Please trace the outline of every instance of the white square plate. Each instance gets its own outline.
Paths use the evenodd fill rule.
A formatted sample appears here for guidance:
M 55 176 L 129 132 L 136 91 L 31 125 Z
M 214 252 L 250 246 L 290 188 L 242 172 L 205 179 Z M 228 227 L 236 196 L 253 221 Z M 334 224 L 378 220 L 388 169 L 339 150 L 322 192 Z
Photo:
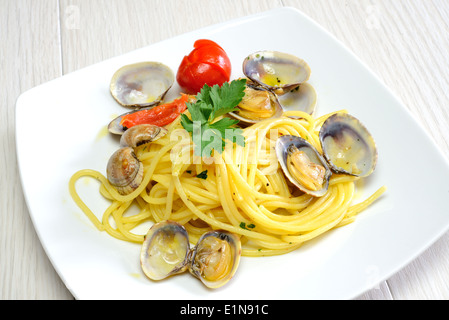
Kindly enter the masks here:
M 41 85 L 22 94 L 16 104 L 16 135 L 18 162 L 25 196 L 33 223 L 45 250 L 62 280 L 77 299 L 345 299 L 356 297 L 402 268 L 441 236 L 449 227 L 449 166 L 431 139 L 387 88 L 352 54 L 340 43 L 314 22 L 295 9 L 283 8 L 191 32 L 88 67 Z M 112 74 L 123 65 L 141 61 L 161 61 L 176 71 L 183 56 L 192 50 L 194 41 L 202 37 L 216 41 L 227 51 L 233 66 L 232 79 L 241 76 L 241 63 L 248 54 L 265 48 L 292 53 L 306 60 L 312 68 L 311 83 L 316 87 L 319 99 L 317 116 L 345 108 L 369 128 L 378 145 L 379 159 L 377 170 L 364 184 L 362 197 L 366 197 L 384 184 L 388 187 L 387 193 L 359 216 L 355 223 L 332 231 L 287 255 L 259 258 L 243 257 L 237 274 L 229 284 L 217 290 L 209 290 L 187 273 L 156 283 L 149 280 L 142 273 L 139 262 L 140 246 L 117 240 L 105 233 L 97 231 L 72 200 L 68 191 L 68 182 L 72 174 L 81 169 L 90 168 L 104 173 L 108 158 L 117 148 L 118 140 L 104 131 L 111 117 L 125 112 L 111 97 L 108 87 Z M 83 198 L 99 216 L 108 203 L 98 194 L 98 185 L 92 180 L 87 180 L 78 187 Z M 179 88 L 176 84 L 171 90 L 167 100 L 178 95 Z

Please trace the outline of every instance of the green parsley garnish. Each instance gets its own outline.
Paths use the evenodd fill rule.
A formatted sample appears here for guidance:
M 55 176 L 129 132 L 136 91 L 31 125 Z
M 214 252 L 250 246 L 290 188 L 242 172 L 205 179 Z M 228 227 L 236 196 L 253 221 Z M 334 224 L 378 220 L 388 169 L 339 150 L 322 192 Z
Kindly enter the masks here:
M 246 87 L 246 79 L 241 79 L 230 82 L 225 82 L 221 87 L 217 85 L 211 87 L 206 84 L 196 96 L 196 103 L 187 103 L 187 107 L 191 115 L 191 120 L 184 114 L 181 115 L 181 123 L 185 130 L 191 133 L 193 141 L 195 145 L 194 151 L 195 155 L 210 157 L 213 149 L 221 153 L 224 149 L 227 140 L 240 145 L 244 147 L 244 139 L 242 135 L 243 130 L 234 126 L 240 121 L 226 117 L 214 122 L 215 119 L 228 113 L 237 110 L 237 106 L 245 95 L 244 91 Z
M 208 170 L 206 170 L 202 172 L 195 177 L 200 178 L 205 180 L 206 179 L 207 179 L 208 176 L 207 175 Z
M 246 224 L 245 222 L 241 222 L 239 226 L 240 226 L 240 228 L 248 230 L 256 228 L 255 227 L 255 225 L 251 223 L 252 224 Z

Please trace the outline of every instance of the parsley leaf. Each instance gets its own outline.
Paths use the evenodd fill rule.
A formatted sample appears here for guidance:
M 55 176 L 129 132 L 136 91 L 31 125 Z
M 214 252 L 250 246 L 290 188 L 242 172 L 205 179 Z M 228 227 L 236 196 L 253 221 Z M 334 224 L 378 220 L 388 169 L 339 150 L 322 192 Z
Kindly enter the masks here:
M 221 153 L 224 149 L 227 140 L 234 143 L 244 146 L 244 139 L 242 135 L 243 130 L 234 126 L 240 121 L 228 118 L 223 118 L 215 122 L 215 119 L 228 113 L 237 110 L 237 107 L 245 95 L 244 91 L 246 87 L 246 79 L 241 79 L 230 82 L 225 82 L 221 87 L 217 85 L 211 87 L 206 84 L 197 95 L 195 103 L 187 103 L 187 107 L 191 115 L 191 120 L 184 114 L 181 115 L 181 123 L 185 130 L 191 133 L 195 146 L 194 151 L 197 156 L 211 156 L 212 150 L 216 150 Z
M 195 177 L 200 178 L 205 180 L 206 179 L 207 179 L 208 176 L 207 175 L 208 170 L 206 170 L 202 172 Z
M 240 228 L 248 230 L 253 229 L 256 227 L 255 225 L 251 223 L 252 224 L 247 224 L 244 222 L 240 222 L 239 228 L 240 226 Z
M 246 79 L 241 79 L 230 82 L 225 82 L 221 87 L 217 86 L 212 87 L 210 94 L 210 97 L 213 103 L 214 109 L 212 115 L 214 119 L 229 112 L 235 111 L 237 110 L 237 106 L 241 101 L 245 95 L 244 91 L 246 87 Z

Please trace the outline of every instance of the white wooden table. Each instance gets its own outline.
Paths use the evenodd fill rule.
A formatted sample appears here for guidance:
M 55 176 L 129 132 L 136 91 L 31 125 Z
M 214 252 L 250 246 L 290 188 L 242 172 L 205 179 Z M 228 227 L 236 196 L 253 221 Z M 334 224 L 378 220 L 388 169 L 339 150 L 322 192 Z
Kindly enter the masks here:
M 448 158 L 449 151 L 449 1 L 443 0 L 131 0 L 0 0 L 0 169 L 0 299 L 74 299 L 53 268 L 40 243 L 33 226 L 25 203 L 18 173 L 14 132 L 15 126 L 15 101 L 20 94 L 30 88 L 83 67 L 198 28 L 282 6 L 296 7 L 327 29 L 359 56 L 398 96 L 412 113 L 416 115 Z M 410 264 L 386 281 L 359 297 L 359 299 L 449 299 L 449 232 Z

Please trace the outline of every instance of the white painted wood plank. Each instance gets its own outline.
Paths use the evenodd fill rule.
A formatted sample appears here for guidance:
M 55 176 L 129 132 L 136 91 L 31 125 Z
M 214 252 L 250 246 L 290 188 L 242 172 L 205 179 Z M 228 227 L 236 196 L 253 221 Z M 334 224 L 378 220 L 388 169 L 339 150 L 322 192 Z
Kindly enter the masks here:
M 111 0 L 98 0 L 94 1 L 86 0 L 61 0 L 61 17 L 65 26 L 67 20 L 72 20 L 73 16 L 79 15 L 78 22 L 62 28 L 62 47 L 64 67 L 64 73 L 69 72 L 165 39 L 210 25 L 218 23 L 281 6 L 281 1 L 259 0 L 218 0 L 191 0 L 187 1 L 175 0 L 135 0 L 131 1 Z
M 0 166 L 1 170 L 0 191 L 0 299 L 69 299 L 73 298 L 59 278 L 47 257 L 39 241 L 31 221 L 23 196 L 16 160 L 15 131 L 15 103 L 18 96 L 27 89 L 57 77 L 61 75 L 60 65 L 57 0 L 34 1 L 30 0 L 7 0 L 0 4 L 0 37 L 2 45 L 0 55 L 0 84 L 2 95 L 2 103 L 0 107 Z M 45 143 L 33 141 L 30 136 L 30 143 Z

